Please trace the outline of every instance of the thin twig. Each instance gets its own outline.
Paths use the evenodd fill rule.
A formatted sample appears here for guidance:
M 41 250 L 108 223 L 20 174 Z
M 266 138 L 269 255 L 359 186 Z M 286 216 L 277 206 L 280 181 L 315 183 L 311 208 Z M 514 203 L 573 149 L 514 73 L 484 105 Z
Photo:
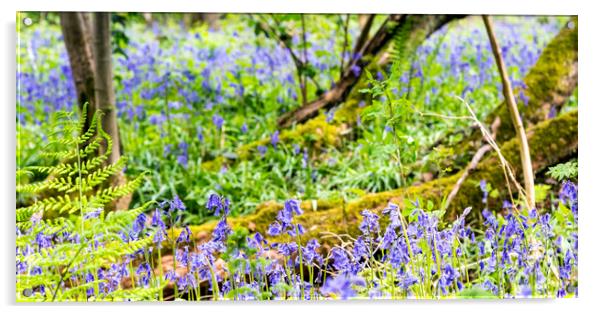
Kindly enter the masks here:
M 449 206 L 459 191 L 461 186 L 471 172 L 475 170 L 478 165 L 480 161 L 492 148 L 492 145 L 486 144 L 478 149 L 474 156 L 462 175 L 457 181 L 445 201 L 444 210 L 446 210 Z M 492 125 L 492 137 L 495 141 L 496 134 L 499 127 L 501 123 L 501 118 L 497 117 Z
M 465 100 L 460 97 L 456 96 L 456 98 L 463 102 L 464 105 L 466 106 L 474 120 L 477 124 L 483 135 L 485 139 L 488 143 L 494 149 L 497 154 L 503 169 L 510 197 L 512 197 L 512 192 L 510 184 L 510 179 L 518 191 L 522 196 L 526 196 L 523 188 L 517 181 L 513 173 L 512 169 L 503 155 L 499 147 L 489 132 L 478 119 L 476 115 L 470 106 Z

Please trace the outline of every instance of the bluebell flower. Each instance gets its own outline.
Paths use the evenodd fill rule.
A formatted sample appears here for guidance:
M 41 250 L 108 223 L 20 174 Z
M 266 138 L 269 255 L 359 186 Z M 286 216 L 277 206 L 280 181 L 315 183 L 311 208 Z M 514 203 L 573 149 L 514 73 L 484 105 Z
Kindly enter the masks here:
M 291 257 L 295 252 L 296 254 L 298 250 L 298 246 L 296 242 L 290 242 L 286 243 L 283 243 L 277 244 L 277 249 L 279 253 L 287 257 Z
M 43 250 L 41 249 L 52 247 L 51 237 L 46 235 L 42 232 L 40 232 L 36 235 L 35 239 L 36 245 L 37 245 L 39 250 Z
M 94 278 L 93 274 L 88 272 L 85 276 L 85 282 L 88 283 L 94 282 Z M 91 287 L 86 289 L 86 293 L 87 297 L 94 295 L 94 287 Z
M 172 269 L 173 270 L 169 270 L 164 276 L 164 278 L 165 280 L 173 283 L 176 279 L 177 277 L 176 272 Z
M 345 250 L 341 248 L 337 247 L 336 247 L 331 250 L 331 251 L 333 263 L 333 267 L 337 270 L 341 272 L 344 272 L 348 270 L 350 266 L 349 259 Z
M 165 229 L 165 225 L 162 219 L 161 211 L 160 211 L 157 207 L 153 213 L 151 220 L 151 226 L 156 227 L 158 227 L 162 229 Z
M 353 257 L 356 261 L 360 261 L 364 258 L 368 258 L 370 253 L 369 254 L 369 249 L 363 236 L 361 236 L 357 238 L 358 239 L 354 242 L 354 246 L 352 251 L 353 253 Z
M 497 229 L 497 220 L 496 218 L 489 210 L 485 209 L 482 212 L 482 214 L 485 219 L 485 225 L 488 226 L 493 227 L 491 228 Z
M 483 282 L 482 287 L 485 289 L 490 291 L 494 294 L 496 295 L 498 294 L 498 290 L 497 286 L 492 283 L 489 279 L 487 279 Z
M 212 234 L 213 238 L 212 237 L 213 241 L 218 242 L 224 243 L 226 240 L 231 231 L 231 230 L 226 221 L 226 217 L 223 217 L 218 223 L 215 228 Z
M 243 125 L 241 127 L 241 131 L 244 135 L 245 134 L 248 132 L 248 128 L 247 123 L 243 123 Z
M 399 227 L 401 226 L 400 213 L 399 208 L 396 204 L 389 202 L 385 208 L 383 210 L 383 214 L 388 214 L 390 219 L 390 223 L 393 228 Z
M 23 261 L 17 261 L 16 264 L 16 274 L 21 274 L 26 272 L 28 267 L 27 263 Z
M 380 240 L 380 248 L 384 249 L 388 249 L 393 243 L 397 238 L 397 234 L 393 226 L 389 225 L 388 225 L 383 235 Z
M 418 283 L 418 279 L 408 272 L 405 272 L 398 284 L 398 286 L 402 288 L 403 289 L 408 290 L 409 288 L 417 283 Z
M 218 114 L 214 114 L 212 118 L 212 121 L 214 125 L 218 131 L 221 131 L 222 127 L 224 123 L 224 119 Z
M 314 260 L 319 263 L 320 265 L 322 261 L 322 257 L 317 251 L 320 246 L 317 240 L 316 239 L 312 239 L 307 242 L 306 247 L 302 247 L 302 252 L 304 264 L 311 265 Z
M 279 133 L 280 133 L 277 129 L 271 136 L 271 137 L 270 141 L 274 148 L 276 148 L 278 143 L 279 143 Z
M 487 189 L 487 183 L 485 180 L 481 180 L 479 186 L 483 194 L 482 202 L 485 203 L 487 203 L 488 193 L 489 193 Z
M 216 216 L 218 216 L 220 211 L 222 208 L 222 204 L 220 196 L 213 193 L 209 195 L 209 198 L 206 207 L 209 211 L 216 212 L 217 212 Z
M 144 262 L 139 265 L 136 270 L 136 275 L 139 276 L 139 285 L 141 286 L 148 287 L 150 280 L 152 271 L 150 266 L 148 263 Z
M 359 228 L 366 237 L 370 236 L 371 234 L 375 234 L 379 232 L 379 216 L 367 210 L 363 210 L 360 215 L 364 218 L 360 224 Z
M 293 152 L 296 156 L 297 155 L 300 153 L 300 146 L 297 144 L 293 144 Z
M 173 210 L 182 211 L 186 209 L 186 207 L 177 194 L 176 194 L 170 203 L 170 210 Z
M 189 249 L 188 246 L 184 246 L 183 250 L 178 250 L 176 253 L 176 260 L 178 263 L 178 267 L 184 267 L 188 266 L 189 262 L 189 257 L 190 257 L 189 253 Z
M 575 184 L 570 181 L 564 181 L 561 188 L 559 195 L 560 200 L 565 204 L 571 208 L 572 211 L 576 216 L 578 208 L 578 188 Z
M 177 162 L 186 169 L 188 162 L 188 155 L 186 154 L 182 154 L 177 156 Z
M 366 284 L 364 279 L 362 277 L 350 275 L 343 275 L 341 274 L 334 278 L 328 277 L 324 285 L 321 290 L 321 292 L 327 295 L 333 294 L 339 297 L 344 300 L 351 298 L 357 295 L 357 292 L 354 288 L 354 286 L 358 286 L 365 287 Z
M 187 225 L 181 232 L 176 241 L 176 243 L 186 243 L 190 242 L 191 231 L 189 227 Z
M 261 157 L 263 158 L 265 154 L 267 151 L 267 147 L 263 145 L 258 145 L 257 148 L 258 152 L 259 152 Z
M 89 212 L 84 215 L 84 220 L 86 220 L 94 218 L 98 218 L 102 212 L 104 210 L 101 208 L 99 208 L 94 210 L 90 212 Z
M 334 110 L 329 110 L 326 114 L 326 121 L 327 123 L 331 123 L 333 121 L 335 112 Z
M 38 275 L 42 274 L 42 268 L 38 266 L 34 266 L 34 268 L 33 266 L 30 272 L 31 275 Z
M 355 77 L 359 77 L 361 73 L 362 70 L 361 67 L 356 64 L 354 64 L 351 66 L 351 70 Z
M 283 230 L 283 227 L 281 223 L 277 221 L 269 225 L 267 233 L 271 236 L 275 236 L 281 234 Z

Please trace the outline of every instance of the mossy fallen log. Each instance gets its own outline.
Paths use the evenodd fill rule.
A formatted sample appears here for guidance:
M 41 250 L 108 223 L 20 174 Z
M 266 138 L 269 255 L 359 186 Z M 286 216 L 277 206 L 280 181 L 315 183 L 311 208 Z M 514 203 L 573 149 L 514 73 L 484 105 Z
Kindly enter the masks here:
M 303 225 L 308 230 L 301 239 L 319 238 L 326 243 L 337 243 L 337 238 L 329 237 L 327 233 L 357 235 L 362 210 L 367 209 L 378 212 L 390 201 L 404 207 L 406 198 L 413 201 L 420 197 L 423 205 L 429 201 L 438 204 L 450 192 L 461 173 L 441 178 L 416 186 L 378 193 L 369 194 L 347 203 L 340 201 L 305 201 L 300 205 L 304 211 L 302 215 L 295 217 L 295 221 Z M 541 172 L 576 152 L 578 143 L 578 111 L 572 111 L 535 125 L 527 130 L 530 145 L 534 171 Z M 500 192 L 498 198 L 490 200 L 487 206 L 493 210 L 501 208 L 502 201 L 508 197 L 504 175 L 497 155 L 492 151 L 479 163 L 475 170 L 465 182 L 445 214 L 446 220 L 451 221 L 460 214 L 465 207 L 471 206 L 475 209 L 472 216 L 479 214 L 482 197 L 479 182 L 484 179 Z M 278 211 L 282 209 L 282 205 L 273 201 L 258 206 L 255 214 L 242 217 L 228 218 L 230 226 L 242 227 L 265 234 L 269 226 L 274 220 Z M 512 139 L 500 146 L 502 154 L 511 166 L 519 165 L 519 147 L 516 139 Z M 191 229 L 198 239 L 208 238 L 216 225 L 215 221 L 198 226 L 192 226 Z M 286 240 L 283 238 L 275 238 L 271 240 Z
M 530 70 L 524 79 L 525 88 L 516 88 L 513 94 L 518 95 L 522 93 L 526 97 L 518 97 L 517 102 L 523 122 L 527 128 L 555 116 L 554 112 L 560 112 L 563 107 L 576 88 L 578 81 L 578 25 L 577 17 L 573 17 L 568 25 L 562 29 L 545 48 L 534 66 Z M 478 128 L 471 128 L 459 143 L 451 143 L 446 140 L 454 137 L 449 134 L 442 137 L 443 142 L 436 143 L 446 146 L 453 146 L 458 153 L 454 158 L 453 164 L 459 169 L 466 165 L 478 147 L 483 145 L 482 136 Z M 502 102 L 494 111 L 489 114 L 485 121 L 486 125 L 491 125 L 498 116 L 501 120 L 501 124 L 498 129 L 496 141 L 502 143 L 516 136 L 515 131 L 506 105 Z

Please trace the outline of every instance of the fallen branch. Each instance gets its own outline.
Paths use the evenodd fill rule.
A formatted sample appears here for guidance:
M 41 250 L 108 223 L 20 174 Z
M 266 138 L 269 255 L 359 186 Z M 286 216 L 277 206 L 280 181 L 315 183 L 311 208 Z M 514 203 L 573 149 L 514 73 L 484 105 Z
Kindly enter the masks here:
M 317 99 L 310 103 L 293 111 L 288 112 L 278 118 L 278 123 L 281 128 L 285 128 L 289 127 L 295 123 L 301 123 L 317 115 L 320 110 L 330 108 L 343 101 L 352 89 L 360 79 L 361 75 L 357 76 L 352 69 L 358 68 L 362 71 L 370 63 L 371 59 L 369 56 L 376 56 L 382 49 L 386 47 L 393 37 L 400 31 L 406 27 L 410 35 L 413 46 L 416 46 L 438 29 L 449 22 L 459 17 L 455 15 L 391 15 L 387 19 L 381 26 L 373 37 L 365 43 L 357 53 L 362 57 L 358 58 L 352 58 L 347 66 L 344 74 L 331 90 L 323 94 Z M 412 51 L 417 47 L 410 47 Z
M 358 226 L 362 217 L 360 213 L 363 209 L 380 210 L 389 202 L 394 202 L 403 208 L 408 200 L 414 201 L 419 197 L 424 205 L 429 200 L 438 205 L 444 196 L 449 194 L 462 174 L 458 173 L 452 176 L 441 178 L 416 186 L 377 193 L 368 194 L 347 203 L 343 214 L 342 201 L 318 201 L 317 210 L 311 210 L 311 201 L 304 201 L 301 206 L 305 213 L 295 218 L 296 222 L 302 224 L 308 232 L 302 236 L 303 241 L 313 238 L 320 238 L 326 230 L 336 234 L 348 234 L 353 237 L 360 233 Z M 527 129 L 527 133 L 532 149 L 533 170 L 542 171 L 574 154 L 578 145 L 578 132 L 577 111 L 571 111 Z M 495 187 L 505 185 L 505 176 L 497 151 L 484 156 L 472 173 L 464 182 L 464 187 L 450 203 L 445 215 L 446 219 L 452 220 L 468 206 L 474 206 L 482 201 L 482 193 L 478 186 L 480 180 L 485 180 Z M 282 204 L 271 202 L 259 206 L 255 214 L 249 216 L 227 219 L 231 225 L 248 228 L 252 231 L 265 232 L 274 220 L 278 211 L 282 209 Z M 499 148 L 499 153 L 507 158 L 506 163 L 512 170 L 512 165 L 520 163 L 518 155 L 519 148 L 516 138 L 502 144 Z M 191 226 L 192 230 L 197 237 L 209 236 L 217 223 L 210 222 L 200 226 Z M 514 188 L 509 192 L 501 191 L 498 198 L 489 200 L 488 207 L 494 210 L 501 207 L 502 201 L 518 191 Z M 348 227 L 341 223 L 345 217 L 348 222 Z M 327 238 L 323 241 L 335 241 L 335 238 Z M 284 240 L 277 237 L 271 240 Z
M 444 209 L 446 210 L 454 199 L 459 191 L 461 186 L 468 177 L 470 173 L 474 171 L 477 168 L 478 164 L 485 155 L 487 153 L 492 150 L 492 145 L 486 144 L 477 150 L 471 161 L 452 189 L 445 201 Z M 496 134 L 500 124 L 500 118 L 496 119 L 491 127 L 492 131 L 492 137 L 495 141 Z

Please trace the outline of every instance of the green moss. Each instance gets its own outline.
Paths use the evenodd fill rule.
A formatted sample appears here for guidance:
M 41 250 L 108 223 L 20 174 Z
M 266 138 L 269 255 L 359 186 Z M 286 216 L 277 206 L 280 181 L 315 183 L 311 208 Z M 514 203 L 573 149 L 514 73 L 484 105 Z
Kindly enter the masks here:
M 576 17 L 572 19 L 575 27 L 571 29 L 564 27 L 546 47 L 536 63 L 526 76 L 524 82 L 527 87 L 523 92 L 527 97 L 529 104 L 525 104 L 519 95 L 520 89 L 514 91 L 518 106 L 526 126 L 534 125 L 546 119 L 551 108 L 550 103 L 554 102 L 561 107 L 564 103 L 558 96 L 568 97 L 572 94 L 575 82 L 570 79 L 576 68 L 578 56 L 577 27 L 577 21 Z M 497 115 L 501 118 L 502 123 L 498 132 L 498 141 L 503 142 L 515 136 L 514 128 L 505 103 L 501 103 L 487 120 L 490 124 Z M 562 108 L 556 108 L 559 112 Z
M 330 233 L 357 236 L 359 232 L 358 227 L 361 220 L 361 211 L 365 209 L 372 210 L 377 213 L 390 201 L 404 207 L 405 199 L 414 200 L 419 197 L 424 203 L 430 201 L 439 205 L 443 197 L 448 195 L 462 173 L 458 173 L 452 176 L 441 178 L 416 186 L 378 193 L 368 194 L 346 204 L 339 200 L 331 200 L 305 201 L 300 204 L 305 213 L 295 218 L 296 222 L 302 224 L 308 232 L 302 236 L 302 242 L 312 238 L 320 239 L 320 242 L 332 245 L 339 242 L 338 238 L 330 236 Z M 572 111 L 541 123 L 528 130 L 528 134 L 534 170 L 538 172 L 574 153 L 577 148 L 578 130 L 577 111 Z M 474 206 L 473 217 L 479 214 L 478 207 L 481 203 L 482 193 L 479 188 L 479 180 L 485 180 L 500 192 L 500 197 L 490 200 L 488 207 L 492 209 L 500 208 L 502 200 L 508 197 L 504 175 L 497 154 L 490 152 L 464 183 L 459 193 L 450 205 L 445 215 L 447 221 L 452 221 L 468 206 Z M 247 228 L 264 233 L 274 220 L 278 211 L 282 209 L 282 205 L 275 202 L 268 202 L 258 206 L 255 214 L 244 217 L 232 218 L 228 220 L 231 225 Z M 518 140 L 512 139 L 501 146 L 502 154 L 512 166 L 520 165 Z M 209 234 L 215 226 L 215 222 L 210 222 L 201 226 L 192 227 L 194 234 L 202 233 Z M 289 241 L 288 236 L 282 236 L 269 240 L 280 241 Z M 521 173 L 515 169 L 514 173 Z
M 336 124 L 331 124 L 325 121 L 325 117 L 321 116 L 311 120 L 304 124 L 300 125 L 293 129 L 283 131 L 280 135 L 280 145 L 288 145 L 297 144 L 315 151 L 319 151 L 323 148 L 340 146 L 340 140 L 341 126 Z M 219 170 L 224 163 L 233 163 L 251 159 L 259 155 L 256 148 L 261 145 L 270 145 L 271 138 L 264 138 L 241 146 L 236 149 L 237 158 L 232 160 L 226 160 L 222 157 L 207 161 L 202 164 L 203 169 L 215 171 Z

